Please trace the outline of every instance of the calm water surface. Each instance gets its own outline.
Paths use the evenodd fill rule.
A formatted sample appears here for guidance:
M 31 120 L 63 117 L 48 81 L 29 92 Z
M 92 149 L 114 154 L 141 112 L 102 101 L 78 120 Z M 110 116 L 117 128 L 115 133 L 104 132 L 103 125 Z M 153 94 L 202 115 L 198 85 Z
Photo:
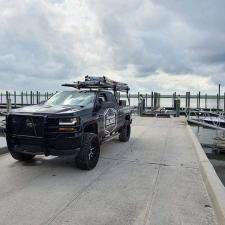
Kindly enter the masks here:
M 216 149 L 209 148 L 207 147 L 203 147 L 204 151 L 205 151 L 217 174 L 220 179 L 224 185 L 225 187 L 225 151 L 223 154 L 223 152 L 219 154 L 216 151 Z M 198 138 L 200 143 L 203 144 L 213 144 L 214 142 L 214 138 L 217 137 L 225 137 L 225 131 L 218 130 L 205 128 L 198 126 L 191 126 L 195 134 Z

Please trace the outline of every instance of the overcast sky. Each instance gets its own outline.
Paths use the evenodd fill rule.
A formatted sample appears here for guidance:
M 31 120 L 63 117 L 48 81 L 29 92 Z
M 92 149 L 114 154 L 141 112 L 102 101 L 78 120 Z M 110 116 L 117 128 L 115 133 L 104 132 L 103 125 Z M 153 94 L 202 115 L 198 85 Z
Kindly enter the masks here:
M 225 86 L 225 0 L 109 0 L 6 0 L 0 0 L 0 90 L 60 90 L 60 83 L 79 80 L 85 75 L 105 75 L 111 78 L 129 83 L 133 92 L 139 91 L 182 92 L 186 91 L 216 93 L 218 82 Z

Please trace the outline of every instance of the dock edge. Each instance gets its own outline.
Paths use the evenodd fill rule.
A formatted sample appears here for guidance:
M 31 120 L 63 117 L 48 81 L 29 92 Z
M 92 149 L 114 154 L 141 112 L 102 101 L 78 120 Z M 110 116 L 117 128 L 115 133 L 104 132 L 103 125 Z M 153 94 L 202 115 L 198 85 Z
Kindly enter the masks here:
M 218 224 L 223 225 L 225 225 L 225 187 L 224 187 L 211 163 L 207 157 L 202 147 L 194 133 L 189 125 L 187 125 L 187 130 L 193 142 L 193 144 L 197 157 L 199 164 L 200 171 L 205 185 L 211 201 L 215 212 Z

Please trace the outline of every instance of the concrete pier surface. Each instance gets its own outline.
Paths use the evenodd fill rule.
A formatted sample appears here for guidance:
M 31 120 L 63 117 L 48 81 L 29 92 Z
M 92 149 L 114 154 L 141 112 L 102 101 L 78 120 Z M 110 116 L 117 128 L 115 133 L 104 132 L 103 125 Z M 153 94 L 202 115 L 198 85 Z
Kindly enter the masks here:
M 37 157 L 29 163 L 16 162 L 9 154 L 0 155 L 0 224 L 21 225 L 63 224 L 84 225 L 182 225 L 212 225 L 217 224 L 215 214 L 200 172 L 198 160 L 192 142 L 184 121 L 175 118 L 165 119 L 135 117 L 132 127 L 132 135 L 130 141 L 126 143 L 121 143 L 116 139 L 101 146 L 101 157 L 96 168 L 91 171 L 82 171 L 74 167 L 72 157 L 61 158 L 53 157 Z

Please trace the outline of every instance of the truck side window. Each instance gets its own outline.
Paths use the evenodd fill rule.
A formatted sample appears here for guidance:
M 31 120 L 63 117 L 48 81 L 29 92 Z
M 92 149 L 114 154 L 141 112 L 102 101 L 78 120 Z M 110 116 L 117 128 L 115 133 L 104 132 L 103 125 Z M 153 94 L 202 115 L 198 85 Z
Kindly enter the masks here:
M 115 104 L 116 106 L 117 104 L 117 102 L 115 97 L 112 93 L 108 92 L 107 95 L 107 97 L 108 101 L 109 101 Z
M 107 99 L 105 94 L 103 93 L 101 93 L 101 95 L 100 93 L 98 97 L 99 103 L 106 102 L 107 102 Z

